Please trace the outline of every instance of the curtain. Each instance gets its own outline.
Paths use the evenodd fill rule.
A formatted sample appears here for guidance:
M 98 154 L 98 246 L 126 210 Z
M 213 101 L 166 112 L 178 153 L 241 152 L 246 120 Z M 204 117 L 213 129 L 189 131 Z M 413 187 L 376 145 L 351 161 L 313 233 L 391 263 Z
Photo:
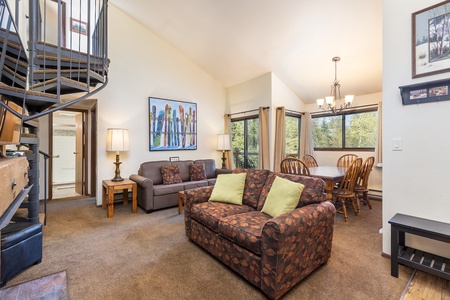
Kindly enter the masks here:
M 382 102 L 379 102 L 378 105 L 378 115 L 377 134 L 377 141 L 375 149 L 375 165 L 382 164 L 383 160 L 382 162 Z
M 286 144 L 285 113 L 285 107 L 281 106 L 276 109 L 276 113 L 275 136 L 274 159 L 274 171 L 279 173 L 280 169 L 280 165 L 285 156 L 286 150 Z
M 225 151 L 226 163 L 226 168 L 231 170 L 234 169 L 233 147 L 233 146 L 231 141 L 230 140 L 231 149 L 231 151 Z M 230 139 L 231 139 L 231 133 L 232 135 L 231 128 L 231 115 L 227 114 L 225 114 L 224 119 L 224 133 L 230 135 Z
M 311 115 L 309 112 L 305 112 L 301 119 L 301 124 L 300 145 L 300 158 L 302 159 L 306 153 L 307 154 L 314 155 L 314 148 L 312 136 L 312 124 Z
M 269 111 L 268 107 L 260 107 L 259 110 L 259 169 L 269 169 L 270 160 L 269 155 L 269 126 L 268 111 Z

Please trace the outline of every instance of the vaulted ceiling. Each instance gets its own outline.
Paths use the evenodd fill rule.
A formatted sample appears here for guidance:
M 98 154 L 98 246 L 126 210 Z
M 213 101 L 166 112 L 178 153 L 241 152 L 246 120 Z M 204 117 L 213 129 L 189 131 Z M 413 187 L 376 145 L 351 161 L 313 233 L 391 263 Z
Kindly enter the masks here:
M 335 66 L 331 59 L 336 55 L 342 58 L 337 67 L 337 79 L 341 81 L 341 93 L 360 95 L 382 91 L 382 0 L 187 0 L 110 0 L 111 3 L 175 48 L 227 87 L 251 79 L 271 71 L 292 90 L 303 102 L 310 103 L 329 94 L 329 87 L 335 78 Z

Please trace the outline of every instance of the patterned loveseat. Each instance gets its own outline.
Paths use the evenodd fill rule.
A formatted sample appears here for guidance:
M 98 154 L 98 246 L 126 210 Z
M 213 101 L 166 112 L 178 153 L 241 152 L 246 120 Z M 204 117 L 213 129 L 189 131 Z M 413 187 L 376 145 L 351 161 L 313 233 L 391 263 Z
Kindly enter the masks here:
M 275 299 L 279 298 L 314 270 L 329 260 L 331 254 L 335 209 L 332 203 L 325 201 L 324 182 L 317 178 L 276 173 L 267 170 L 243 169 L 235 169 L 233 173 L 247 172 L 242 205 L 236 205 L 225 203 L 208 201 L 214 186 L 197 188 L 185 192 L 185 228 L 187 237 L 205 249 L 262 291 L 270 298 Z M 273 218 L 261 211 L 273 182 L 277 176 L 305 185 L 297 208 L 292 211 Z

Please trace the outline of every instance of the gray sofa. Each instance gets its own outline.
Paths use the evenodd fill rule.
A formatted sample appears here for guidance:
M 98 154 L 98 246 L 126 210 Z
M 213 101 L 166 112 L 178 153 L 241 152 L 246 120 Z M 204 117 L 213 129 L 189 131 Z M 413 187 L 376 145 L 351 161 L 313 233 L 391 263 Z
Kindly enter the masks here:
M 153 161 L 145 162 L 141 164 L 137 174 L 133 174 L 129 178 L 137 183 L 137 200 L 138 204 L 146 213 L 150 213 L 155 210 L 176 206 L 178 205 L 178 192 L 199 187 L 210 186 L 215 184 L 217 176 L 222 173 L 231 173 L 231 170 L 223 169 L 216 169 L 215 160 L 211 159 L 202 159 L 198 160 L 188 160 L 171 162 L 169 161 Z M 171 184 L 163 184 L 163 180 L 161 172 L 161 167 L 170 165 L 177 164 L 179 168 L 179 172 L 182 182 Z M 191 181 L 189 168 L 191 164 L 205 164 L 206 180 Z

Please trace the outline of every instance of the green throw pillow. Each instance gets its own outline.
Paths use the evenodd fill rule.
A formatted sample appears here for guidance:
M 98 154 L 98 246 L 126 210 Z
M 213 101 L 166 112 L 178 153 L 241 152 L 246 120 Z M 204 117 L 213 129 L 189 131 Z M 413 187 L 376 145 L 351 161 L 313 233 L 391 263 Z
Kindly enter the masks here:
M 297 183 L 291 181 L 277 176 L 274 181 L 271 187 L 266 200 L 262 209 L 262 212 L 267 214 L 272 217 L 276 217 L 284 213 L 289 212 L 295 209 L 299 202 L 301 194 L 305 186 L 303 184 Z
M 218 175 L 217 179 L 215 184 L 211 195 L 209 201 L 222 202 L 229 203 L 237 205 L 242 205 L 243 195 L 246 177 L 247 173 L 241 173 L 237 174 L 222 174 Z

